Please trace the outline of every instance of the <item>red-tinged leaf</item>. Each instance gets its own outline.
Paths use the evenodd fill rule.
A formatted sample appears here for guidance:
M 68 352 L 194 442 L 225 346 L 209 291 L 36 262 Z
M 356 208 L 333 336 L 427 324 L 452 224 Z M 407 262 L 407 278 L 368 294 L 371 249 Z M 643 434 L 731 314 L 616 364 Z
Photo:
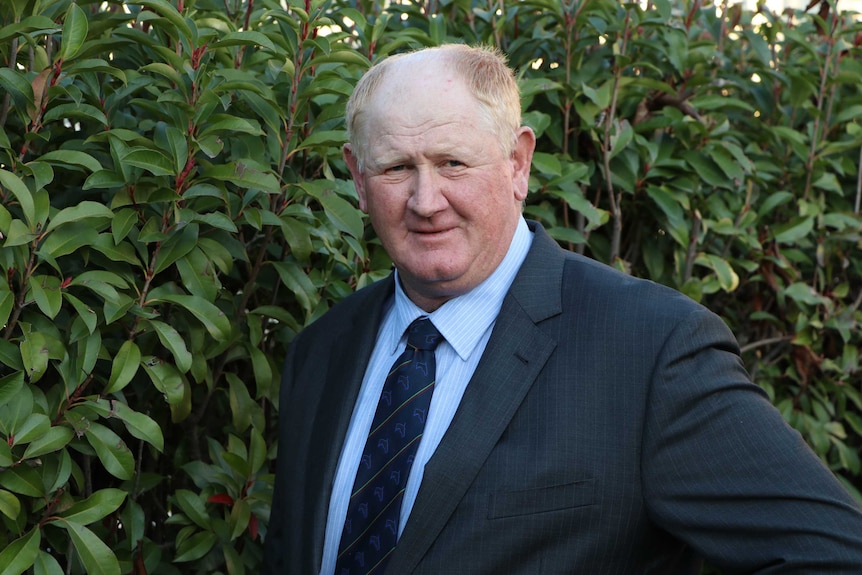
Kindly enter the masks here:
M 252 514 L 249 521 L 248 528 L 250 534 L 253 540 L 257 540 L 259 531 L 258 519 L 256 515 Z
M 219 494 L 215 494 L 209 497 L 207 500 L 208 503 L 214 503 L 228 505 L 233 505 L 234 501 L 232 497 L 227 494 L 221 493 Z

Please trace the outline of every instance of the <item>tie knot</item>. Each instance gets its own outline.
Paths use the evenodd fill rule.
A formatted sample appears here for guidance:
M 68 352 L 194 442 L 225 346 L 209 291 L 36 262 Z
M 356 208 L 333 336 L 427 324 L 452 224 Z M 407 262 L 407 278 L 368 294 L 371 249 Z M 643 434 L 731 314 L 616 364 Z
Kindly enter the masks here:
M 423 317 L 414 321 L 408 328 L 407 341 L 408 345 L 417 349 L 433 351 L 443 339 L 441 334 L 427 317 Z

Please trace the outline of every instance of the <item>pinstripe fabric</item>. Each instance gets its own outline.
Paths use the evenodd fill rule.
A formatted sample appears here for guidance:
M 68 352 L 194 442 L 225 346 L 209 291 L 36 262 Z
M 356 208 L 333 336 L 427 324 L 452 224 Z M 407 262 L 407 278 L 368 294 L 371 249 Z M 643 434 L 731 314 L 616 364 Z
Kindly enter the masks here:
M 745 374 L 733 336 L 718 317 L 673 290 L 619 274 L 608 267 L 561 250 L 536 226 L 532 246 L 504 301 L 485 349 L 448 428 L 424 468 L 422 483 L 388 569 L 389 575 L 530 575 L 563 574 L 616 575 L 697 574 L 703 556 L 729 573 L 813 575 L 862 574 L 862 511 Z M 318 350 L 317 342 L 336 334 L 373 338 L 382 315 L 381 307 L 392 291 L 392 280 L 359 293 L 305 331 L 290 350 L 282 391 L 278 478 L 267 544 L 266 575 L 305 575 L 319 572 L 326 511 L 341 445 L 361 383 L 349 375 L 369 360 L 372 346 L 351 356 Z M 333 452 L 320 463 L 311 456 L 329 447 Z M 333 365 L 329 373 L 318 373 L 320 364 Z

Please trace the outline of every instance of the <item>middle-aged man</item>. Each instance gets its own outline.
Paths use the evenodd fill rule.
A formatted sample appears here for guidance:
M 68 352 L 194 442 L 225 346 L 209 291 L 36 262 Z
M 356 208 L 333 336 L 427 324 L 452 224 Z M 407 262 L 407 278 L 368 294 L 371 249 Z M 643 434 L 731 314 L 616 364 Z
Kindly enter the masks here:
M 300 334 L 291 347 L 283 373 L 276 485 L 265 554 L 266 575 L 447 574 L 696 574 L 704 557 L 728 573 L 862 574 L 862 510 L 747 377 L 734 338 L 719 317 L 676 292 L 560 249 L 538 225 L 521 217 L 535 140 L 532 130 L 521 126 L 517 83 L 502 57 L 492 50 L 451 45 L 385 59 L 362 77 L 347 107 L 350 144 L 343 149 L 361 204 L 396 268 L 390 277 L 352 295 Z

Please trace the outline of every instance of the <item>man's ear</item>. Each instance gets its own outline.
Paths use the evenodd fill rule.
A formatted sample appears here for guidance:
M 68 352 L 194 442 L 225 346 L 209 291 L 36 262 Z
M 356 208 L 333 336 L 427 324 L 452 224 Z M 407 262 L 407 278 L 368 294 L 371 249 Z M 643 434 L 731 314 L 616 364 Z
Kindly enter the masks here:
M 531 164 L 536 142 L 536 138 L 534 133 L 530 127 L 522 126 L 518 131 L 516 135 L 516 142 L 512 153 L 511 160 L 513 167 L 513 184 L 516 201 L 524 201 L 528 193 L 528 187 Z
M 367 204 L 365 192 L 364 180 L 362 172 L 359 166 L 359 159 L 353 150 L 352 145 L 348 143 L 343 146 L 343 156 L 346 163 L 351 174 L 359 200 L 359 208 L 365 213 L 367 213 Z

